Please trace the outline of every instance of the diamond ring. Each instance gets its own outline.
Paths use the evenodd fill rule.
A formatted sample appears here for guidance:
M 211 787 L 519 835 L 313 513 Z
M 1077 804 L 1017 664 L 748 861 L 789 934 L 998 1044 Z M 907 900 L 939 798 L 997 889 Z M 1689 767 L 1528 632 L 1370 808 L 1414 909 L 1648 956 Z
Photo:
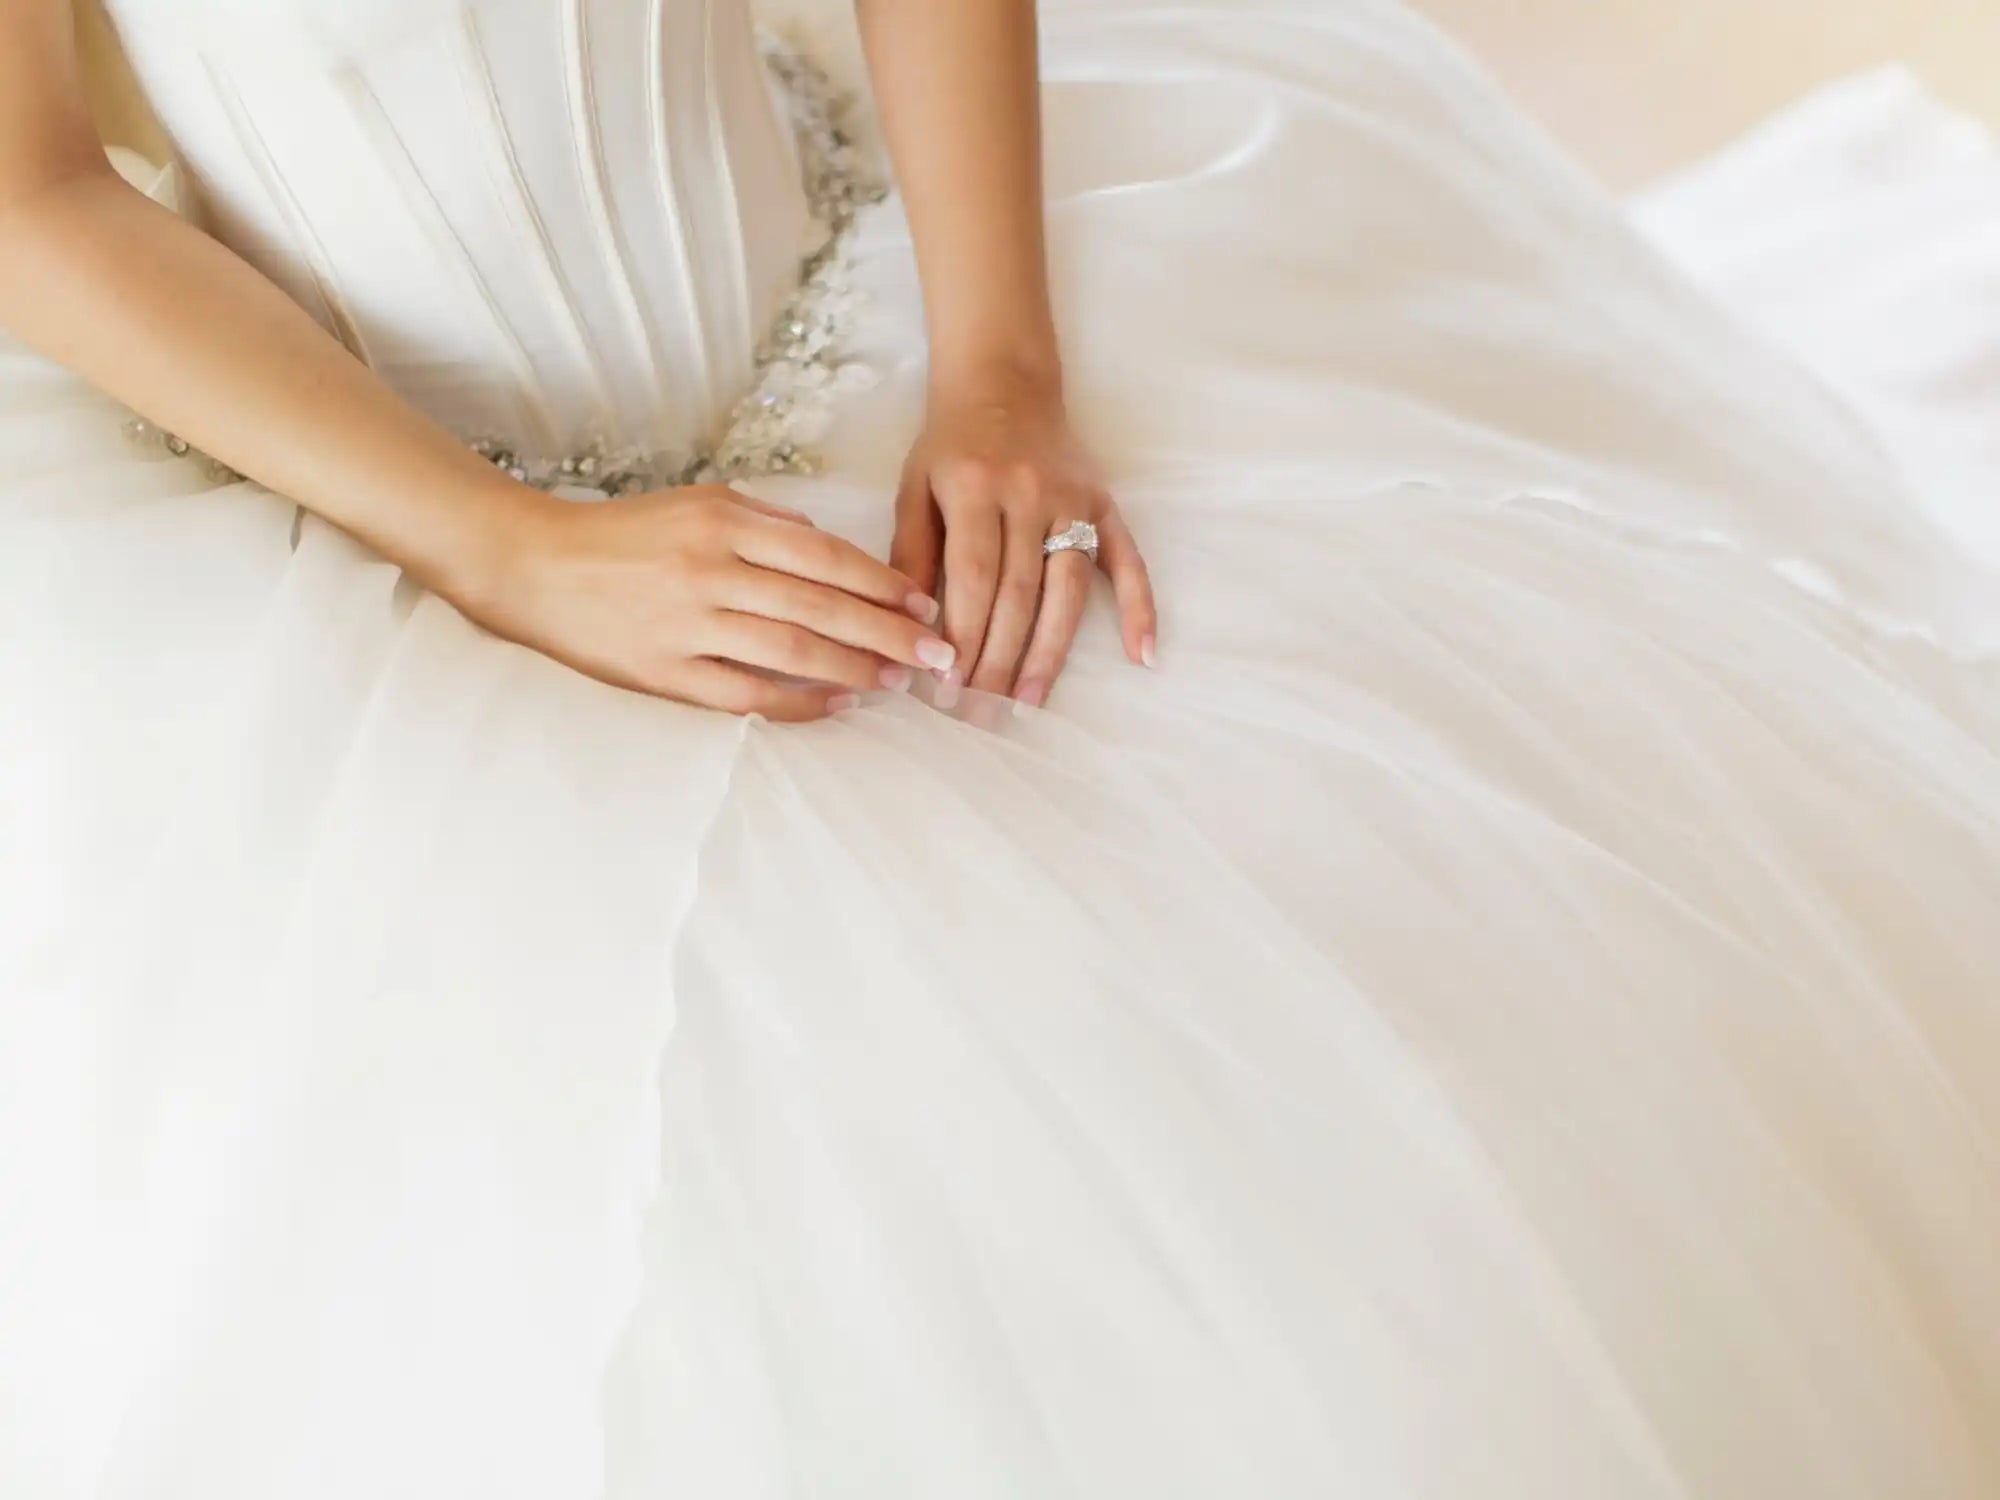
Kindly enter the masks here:
M 1045 541 L 1043 550 L 1046 557 L 1065 551 L 1080 551 L 1087 555 L 1094 564 L 1099 557 L 1099 537 L 1097 527 L 1088 521 L 1072 521 L 1062 530 L 1051 535 Z

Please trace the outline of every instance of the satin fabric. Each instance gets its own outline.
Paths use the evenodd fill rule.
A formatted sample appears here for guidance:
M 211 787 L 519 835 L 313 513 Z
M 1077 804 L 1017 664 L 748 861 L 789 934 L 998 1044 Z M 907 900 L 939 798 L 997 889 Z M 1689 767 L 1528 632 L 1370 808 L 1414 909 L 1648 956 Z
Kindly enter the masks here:
M 608 689 L 492 638 L 281 498 L 127 446 L 110 404 L 19 350 L 0 365 L 0 868 L 14 884 L 0 921 L 10 1274 L 0 1285 L 0 1474 L 33 1498 L 849 1496 L 1983 1496 L 2000 1484 L 1999 1410 L 2000 720 L 1990 581 L 1923 513 L 1895 439 L 1665 260 L 1436 33 L 1376 0 L 1166 7 L 1106 1 L 1047 12 L 1051 246 L 1073 400 L 1153 563 L 1165 617 L 1157 671 L 1124 662 L 1102 602 L 1049 709 L 891 694 L 808 728 L 741 722 Z M 757 488 L 877 548 L 924 381 L 909 236 L 894 201 L 866 218 L 852 253 L 871 307 L 852 350 L 880 379 L 842 407 L 822 475 Z M 376 169 L 352 136 L 327 136 L 295 169 L 341 184 Z M 1757 269 L 1808 303 L 1822 259 L 1804 233 Z M 287 41 L 337 70 L 356 39 L 316 33 L 301 2 Z M 1775 243 L 1810 211 L 1773 193 L 1735 199 L 1725 230 L 1767 205 Z M 1878 265 L 1935 249 L 1920 223 Z
M 167 125 L 184 170 L 190 210 L 397 388 L 460 433 L 543 455 L 690 449 L 726 414 L 750 377 L 752 354 L 789 291 L 802 253 L 826 233 L 812 224 L 789 131 L 780 119 L 746 6 L 729 0 L 346 0 L 334 5 L 241 0 L 113 0 L 107 8 L 153 110 Z

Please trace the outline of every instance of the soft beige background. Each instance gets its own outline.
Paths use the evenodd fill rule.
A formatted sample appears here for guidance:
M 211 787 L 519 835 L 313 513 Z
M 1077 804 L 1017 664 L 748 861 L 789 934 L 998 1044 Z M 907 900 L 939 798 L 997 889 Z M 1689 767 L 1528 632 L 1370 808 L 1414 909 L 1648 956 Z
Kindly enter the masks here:
M 1455 32 L 1498 71 L 1516 96 L 1614 186 L 1629 187 L 1730 140 L 1765 114 L 1827 79 L 1893 59 L 1912 63 L 1947 99 L 2000 124 L 2000 0 L 1408 0 Z
M 1825 79 L 1891 59 L 1911 61 L 1949 98 L 2000 123 L 2000 0 L 1408 0 L 1442 22 L 1490 61 L 1520 99 L 1614 186 L 1628 187 L 1727 141 L 1761 117 Z M 158 149 L 139 112 L 119 85 L 93 1 L 84 0 L 81 13 L 107 136 L 119 142 Z M 846 0 L 815 0 L 836 7 Z

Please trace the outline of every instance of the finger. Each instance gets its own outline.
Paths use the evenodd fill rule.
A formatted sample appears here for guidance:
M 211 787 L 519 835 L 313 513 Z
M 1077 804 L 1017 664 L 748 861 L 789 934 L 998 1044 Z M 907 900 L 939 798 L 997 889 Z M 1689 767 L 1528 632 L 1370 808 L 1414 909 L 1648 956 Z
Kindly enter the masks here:
M 1004 519 L 1001 574 L 979 660 L 969 680 L 972 687 L 1003 694 L 1012 691 L 1019 659 L 1033 629 L 1041 600 L 1045 558 L 1042 551 L 1048 528 L 1038 516 L 1023 510 L 1009 512 Z
M 1000 521 L 997 507 L 967 506 L 957 515 L 947 517 L 944 550 L 943 632 L 956 653 L 958 680 L 963 682 L 980 654 L 997 587 L 1000 558 Z
M 942 519 L 931 495 L 927 471 L 914 467 L 904 473 L 896 504 L 896 526 L 890 559 L 891 566 L 905 574 L 922 594 L 935 597 L 943 538 Z M 935 614 L 923 623 L 935 623 Z
M 911 673 L 909 667 L 885 663 L 873 653 L 835 642 L 807 628 L 753 614 L 724 611 L 712 617 L 712 624 L 696 644 L 703 654 L 799 678 L 840 685 L 860 691 L 908 687 Z
M 715 598 L 724 608 L 801 626 L 827 638 L 906 665 L 935 671 L 948 669 L 956 659 L 951 647 L 934 629 L 922 625 L 907 614 L 862 600 L 844 591 L 779 572 L 747 566 L 723 580 Z
M 1158 617 L 1149 572 L 1132 534 L 1121 513 L 1113 505 L 1099 523 L 1100 565 L 1110 579 L 1120 612 L 1122 640 L 1129 659 L 1148 668 L 1154 665 L 1157 645 Z
M 799 686 L 773 682 L 742 666 L 695 657 L 680 663 L 675 678 L 676 694 L 697 705 L 740 715 L 755 714 L 777 722 L 803 722 L 821 719 L 855 705 L 858 696 L 847 688 Z
M 1086 554 L 1069 550 L 1050 557 L 1044 580 L 1039 616 L 1018 673 L 1013 695 L 1020 701 L 1039 707 L 1045 700 L 1066 664 L 1087 607 L 1094 570 Z
M 733 536 L 736 555 L 745 562 L 821 583 L 921 618 L 934 604 L 907 576 L 833 534 L 768 517 L 746 515 Z
M 731 486 L 731 494 L 736 503 L 767 517 L 799 524 L 816 529 L 816 523 L 804 513 L 795 509 L 767 501 Z

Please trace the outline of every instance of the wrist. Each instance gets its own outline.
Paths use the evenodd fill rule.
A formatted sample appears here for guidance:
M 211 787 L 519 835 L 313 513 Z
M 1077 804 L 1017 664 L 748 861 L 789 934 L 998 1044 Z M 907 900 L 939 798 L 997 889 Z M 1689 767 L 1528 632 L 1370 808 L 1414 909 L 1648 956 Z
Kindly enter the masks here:
M 932 404 L 1060 404 L 1063 396 L 1063 370 L 1052 341 L 1018 348 L 986 349 L 962 356 L 934 350 L 927 393 Z
M 535 558 L 547 550 L 546 536 L 554 510 L 564 503 L 496 472 L 489 481 L 474 484 L 452 497 L 428 555 L 414 561 L 410 569 L 419 581 L 475 619 L 487 616 L 518 592 Z

